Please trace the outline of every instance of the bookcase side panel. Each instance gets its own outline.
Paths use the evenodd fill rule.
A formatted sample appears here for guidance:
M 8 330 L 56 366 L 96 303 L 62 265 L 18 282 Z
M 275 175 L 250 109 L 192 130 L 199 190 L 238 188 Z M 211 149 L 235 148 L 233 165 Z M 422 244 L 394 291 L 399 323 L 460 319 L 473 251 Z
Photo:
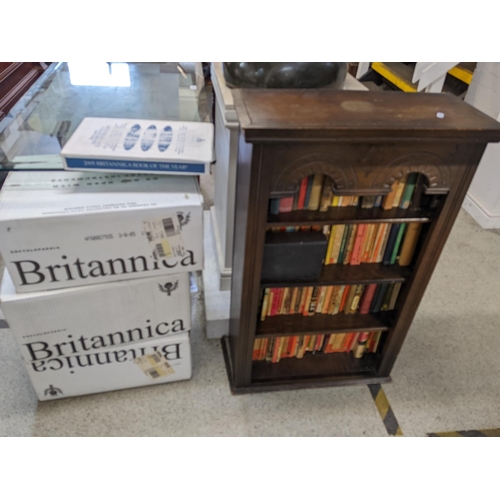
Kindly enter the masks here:
M 264 147 L 246 143 L 241 133 L 239 142 L 238 165 L 236 184 L 236 197 L 233 255 L 233 271 L 231 293 L 230 320 L 230 340 L 233 368 L 234 384 L 236 388 L 250 385 L 251 380 L 251 359 L 256 326 L 260 286 L 260 278 L 265 232 L 265 225 L 268 207 L 268 191 L 266 171 L 264 167 Z
M 464 144 L 460 145 L 450 145 L 450 169 L 452 173 L 450 189 L 438 218 L 433 221 L 415 263 L 413 277 L 401 295 L 397 316 L 393 327 L 389 334 L 382 353 L 382 361 L 379 368 L 379 375 L 386 376 L 390 374 L 424 294 L 459 211 L 463 200 L 474 175 L 477 166 L 485 148 L 486 144 Z

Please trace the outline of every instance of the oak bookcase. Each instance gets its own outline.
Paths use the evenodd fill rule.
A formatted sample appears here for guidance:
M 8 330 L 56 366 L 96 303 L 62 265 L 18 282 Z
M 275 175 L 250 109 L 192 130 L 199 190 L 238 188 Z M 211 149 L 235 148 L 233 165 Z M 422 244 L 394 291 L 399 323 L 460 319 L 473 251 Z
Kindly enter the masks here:
M 348 92 L 325 90 L 267 90 L 240 89 L 232 91 L 240 124 L 239 149 L 236 186 L 236 205 L 229 337 L 223 339 L 223 350 L 231 389 L 234 394 L 253 392 L 339 385 L 381 383 L 390 381 L 390 374 L 487 143 L 500 141 L 500 124 L 452 95 L 360 92 Z M 358 223 L 363 222 L 422 222 L 424 226 L 412 264 L 408 267 L 373 264 L 324 266 L 320 280 L 314 283 L 279 282 L 266 284 L 260 280 L 266 229 L 275 226 L 292 226 L 314 224 Z M 404 282 L 394 311 L 360 315 L 272 316 L 260 322 L 258 309 L 261 288 L 268 286 L 332 285 L 346 283 Z M 296 192 L 303 177 L 318 173 L 332 177 L 335 194 L 349 196 L 387 195 L 394 180 L 418 172 L 427 177 L 426 195 L 440 195 L 438 206 L 432 210 L 370 209 L 354 207 L 330 208 L 326 213 L 303 210 L 273 215 L 268 214 L 269 198 L 291 196 Z M 357 359 L 350 353 L 307 353 L 302 359 L 286 358 L 276 363 L 251 360 L 255 338 L 356 331 L 384 331 L 378 350 Z

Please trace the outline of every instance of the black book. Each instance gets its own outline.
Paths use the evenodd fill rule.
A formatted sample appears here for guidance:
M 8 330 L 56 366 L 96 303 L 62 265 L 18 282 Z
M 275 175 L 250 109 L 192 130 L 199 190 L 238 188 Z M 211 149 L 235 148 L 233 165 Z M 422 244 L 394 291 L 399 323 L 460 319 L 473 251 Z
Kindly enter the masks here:
M 426 184 L 425 180 L 426 178 L 423 174 L 419 174 L 416 183 L 414 192 L 412 197 L 410 206 L 412 210 L 422 209 L 422 199 L 424 195 L 425 191 Z
M 373 310 L 370 312 L 376 313 L 380 312 L 384 299 L 388 286 L 389 288 L 389 283 L 385 283 L 378 286 L 376 293 L 376 297 L 374 297 L 373 306 Z M 380 287 L 380 292 L 379 290 Z
M 369 312 L 372 313 L 374 312 L 375 305 L 377 304 L 378 298 L 380 294 L 382 284 L 381 286 L 380 284 L 376 286 L 375 292 L 370 304 L 369 308 Z
M 385 252 L 384 254 L 383 263 L 385 265 L 389 265 L 391 261 L 392 253 L 397 237 L 400 225 L 401 224 L 393 224 L 390 231 Z

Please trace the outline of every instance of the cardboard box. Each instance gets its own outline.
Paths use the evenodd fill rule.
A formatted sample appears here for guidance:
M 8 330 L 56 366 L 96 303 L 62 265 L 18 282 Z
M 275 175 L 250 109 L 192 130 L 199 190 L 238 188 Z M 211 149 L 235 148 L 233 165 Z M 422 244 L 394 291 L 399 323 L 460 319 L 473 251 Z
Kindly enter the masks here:
M 26 362 L 46 361 L 59 356 L 72 354 L 76 351 L 85 352 L 112 347 L 125 349 L 130 344 L 164 338 L 190 331 L 190 302 L 189 277 L 187 273 L 80 287 L 51 291 L 16 294 L 9 272 L 5 270 L 0 291 L 1 308 Z
M 213 123 L 203 122 L 189 122 L 104 118 L 94 118 L 86 117 L 80 124 L 61 151 L 65 170 L 82 171 L 124 172 L 167 174 L 196 175 L 209 173 L 211 163 L 214 159 L 213 141 L 214 133 Z
M 0 251 L 18 293 L 78 286 L 153 276 L 160 276 L 203 269 L 203 240 L 202 217 L 203 200 L 196 179 L 192 177 L 63 172 L 10 172 L 0 193 Z
M 85 352 L 78 351 L 73 354 L 25 364 L 30 378 L 39 400 L 43 401 L 68 397 L 171 382 L 190 379 L 192 375 L 191 351 L 188 333 L 152 340 L 131 345 Z

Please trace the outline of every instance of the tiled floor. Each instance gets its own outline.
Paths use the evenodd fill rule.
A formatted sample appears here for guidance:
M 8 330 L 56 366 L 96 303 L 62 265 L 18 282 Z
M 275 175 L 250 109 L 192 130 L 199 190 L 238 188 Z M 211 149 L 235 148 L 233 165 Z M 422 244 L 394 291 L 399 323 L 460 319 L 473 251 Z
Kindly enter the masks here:
M 194 373 L 190 381 L 54 401 L 38 403 L 9 331 L 0 328 L 0 435 L 7 436 L 333 436 L 387 436 L 387 432 L 369 391 L 365 386 L 318 389 L 238 396 L 230 395 L 219 341 L 205 339 L 202 279 L 198 276 L 199 292 L 193 296 L 193 330 L 192 334 Z M 500 295 L 500 267 L 498 263 L 500 236 L 499 232 L 482 230 L 463 210 L 459 216 L 393 371 L 393 383 L 383 387 L 404 435 L 421 436 L 436 432 L 500 427 L 500 363 L 497 354 L 500 350 L 500 310 L 498 299 Z M 202 186 L 209 200 L 211 186 L 208 178 Z

